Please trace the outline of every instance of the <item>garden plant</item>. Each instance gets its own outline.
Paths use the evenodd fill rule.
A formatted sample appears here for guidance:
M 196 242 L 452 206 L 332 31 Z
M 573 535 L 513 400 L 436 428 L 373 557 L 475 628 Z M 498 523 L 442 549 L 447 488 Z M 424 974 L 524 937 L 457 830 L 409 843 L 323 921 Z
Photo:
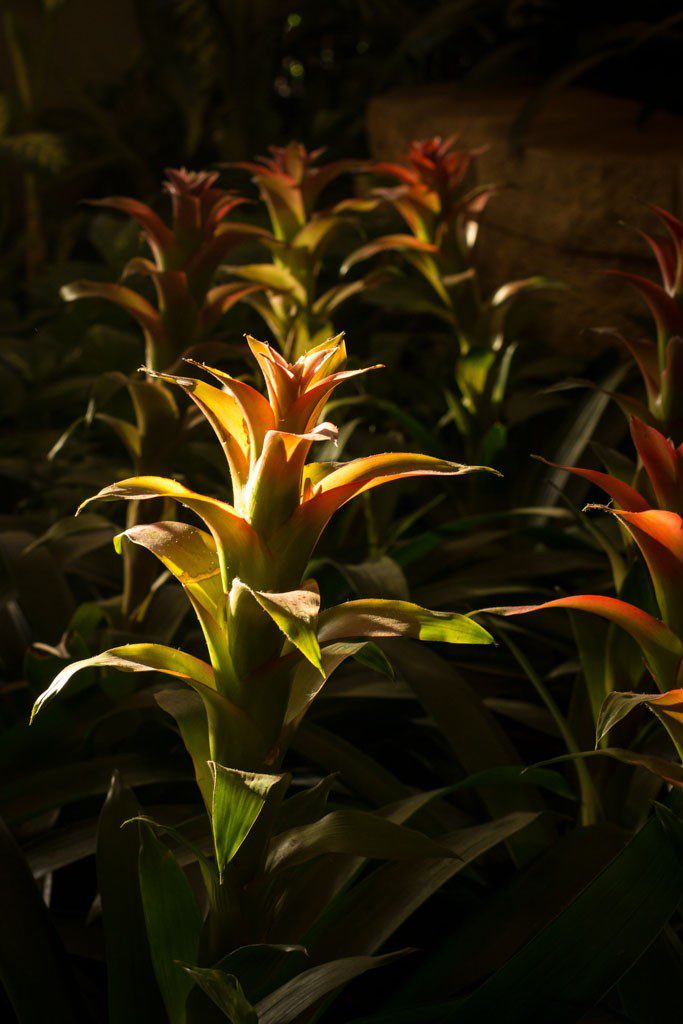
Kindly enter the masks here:
M 13 506 L 0 519 L 2 715 L 0 855 L 5 922 L 0 941 L 1 1008 L 8 1020 L 166 1024 L 342 1024 L 625 1021 L 640 1024 L 678 1019 L 683 965 L 680 906 L 683 895 L 683 418 L 681 395 L 683 223 L 658 206 L 638 214 L 659 220 L 665 235 L 644 233 L 662 280 L 611 270 L 605 287 L 633 287 L 650 308 L 655 326 L 598 332 L 603 346 L 588 354 L 547 354 L 533 327 L 546 293 L 557 286 L 542 274 L 484 289 L 475 245 L 499 186 L 478 180 L 478 153 L 445 138 L 415 140 L 402 161 L 370 161 L 290 143 L 209 171 L 169 170 L 156 194 L 94 200 L 54 276 L 10 309 L 0 364 L 6 394 L 0 473 Z

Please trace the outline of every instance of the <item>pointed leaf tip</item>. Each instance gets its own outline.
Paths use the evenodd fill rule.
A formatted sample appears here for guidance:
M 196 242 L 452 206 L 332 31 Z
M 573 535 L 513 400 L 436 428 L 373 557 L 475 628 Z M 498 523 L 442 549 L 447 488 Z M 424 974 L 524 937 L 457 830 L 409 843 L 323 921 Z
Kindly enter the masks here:
M 211 814 L 217 865 L 221 879 L 225 867 L 236 855 L 266 804 L 270 791 L 284 782 L 288 776 L 249 772 L 225 767 L 214 761 L 208 761 L 213 780 L 213 794 Z
M 247 591 L 279 628 L 285 636 L 325 678 L 320 648 L 316 632 L 317 619 L 320 606 L 320 596 L 317 587 L 306 587 L 290 592 L 279 593 L 254 590 L 240 580 L 235 579 L 232 587 Z

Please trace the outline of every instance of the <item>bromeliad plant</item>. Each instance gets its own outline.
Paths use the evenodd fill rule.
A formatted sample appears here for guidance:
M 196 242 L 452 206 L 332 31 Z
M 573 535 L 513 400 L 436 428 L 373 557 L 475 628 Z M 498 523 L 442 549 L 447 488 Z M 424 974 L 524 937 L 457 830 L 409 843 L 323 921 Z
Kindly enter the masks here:
M 268 344 L 247 339 L 265 380 L 268 396 L 219 370 L 203 366 L 219 386 L 194 378 L 159 374 L 191 397 L 213 428 L 225 454 L 233 492 L 233 504 L 192 491 L 176 480 L 144 475 L 108 486 L 91 500 L 172 498 L 202 519 L 205 529 L 178 521 L 134 526 L 119 537 L 149 550 L 182 585 L 203 630 L 209 660 L 153 643 L 128 644 L 73 664 L 61 671 L 37 702 L 34 713 L 63 690 L 84 668 L 111 667 L 127 672 L 157 672 L 182 681 L 189 689 L 161 689 L 155 699 L 175 720 L 190 757 L 211 824 L 214 859 L 195 849 L 206 885 L 208 910 L 204 921 L 194 912 L 186 944 L 176 942 L 168 927 L 153 930 L 159 915 L 145 905 L 157 978 L 172 1021 L 187 1020 L 184 1004 L 193 981 L 209 983 L 195 966 L 210 967 L 238 947 L 251 943 L 300 941 L 301 931 L 286 921 L 303 919 L 291 903 L 301 883 L 291 869 L 325 853 L 343 853 L 392 859 L 454 856 L 450 849 L 398 824 L 409 812 L 378 817 L 360 812 L 324 814 L 327 791 L 281 803 L 290 778 L 282 772 L 282 761 L 295 729 L 333 670 L 375 637 L 404 636 L 455 643 L 488 644 L 492 637 L 468 616 L 427 610 L 404 600 L 359 599 L 321 610 L 319 588 L 304 574 L 313 550 L 334 512 L 359 494 L 390 481 L 423 475 L 454 476 L 480 469 L 417 454 L 395 453 L 368 456 L 344 463 L 306 462 L 313 444 L 335 438 L 335 426 L 318 420 L 335 387 L 362 370 L 347 371 L 344 340 L 337 336 L 290 364 Z M 317 882 L 330 895 L 345 885 L 357 867 L 355 859 L 339 874 L 339 863 L 332 858 L 330 879 Z M 186 982 L 165 953 L 189 948 L 191 975 Z M 153 857 L 159 841 L 148 835 L 141 864 Z M 180 902 L 187 901 L 186 884 L 179 869 L 174 876 Z M 141 875 L 143 899 L 155 882 Z M 306 902 L 315 907 L 320 894 L 311 887 Z M 221 986 L 234 984 L 221 975 Z
M 678 446 L 650 425 L 633 416 L 630 431 L 640 461 L 633 484 L 608 473 L 574 467 L 559 467 L 584 478 L 610 496 L 613 505 L 590 505 L 586 508 L 605 511 L 613 516 L 643 558 L 651 583 L 655 606 L 651 612 L 622 598 L 628 594 L 630 577 L 626 561 L 609 538 L 596 531 L 609 556 L 618 597 L 593 594 L 564 597 L 533 606 L 504 609 L 507 615 L 556 608 L 595 613 L 630 636 L 640 649 L 641 662 L 634 665 L 629 650 L 620 655 L 615 643 L 610 644 L 603 674 L 589 668 L 601 661 L 594 650 L 595 640 L 582 652 L 587 678 L 593 679 L 590 695 L 596 722 L 597 743 L 601 743 L 611 728 L 636 706 L 645 703 L 665 723 L 679 756 L 683 758 L 683 736 L 680 727 L 683 687 L 683 445 Z M 604 748 L 598 752 L 644 768 L 683 788 L 683 768 L 639 751 Z M 660 696 L 622 691 L 625 680 L 638 686 L 645 668 L 659 690 Z
M 271 230 L 260 237 L 271 252 L 272 262 L 232 266 L 227 271 L 230 275 L 257 286 L 244 293 L 244 299 L 262 317 L 286 357 L 295 359 L 322 342 L 333 333 L 331 314 L 347 299 L 361 290 L 365 284 L 364 280 L 336 285 L 321 291 L 320 278 L 325 254 L 330 244 L 348 223 L 348 210 L 355 209 L 353 201 L 343 201 L 328 208 L 318 209 L 321 194 L 340 175 L 358 169 L 360 161 L 349 159 L 320 164 L 324 150 L 307 151 L 303 144 L 293 141 L 284 147 L 269 147 L 270 156 L 257 158 L 257 162 L 241 162 L 231 166 L 250 172 L 268 215 Z
M 124 268 L 123 279 L 142 274 L 153 281 L 157 306 L 126 284 L 80 280 L 62 288 L 62 297 L 68 301 L 85 298 L 101 298 L 120 306 L 138 322 L 144 334 L 146 364 L 155 371 L 172 370 L 184 354 L 200 354 L 208 344 L 214 353 L 221 345 L 212 337 L 221 316 L 255 286 L 239 284 L 212 285 L 219 264 L 232 249 L 260 232 L 259 228 L 226 220 L 235 208 L 248 200 L 216 186 L 217 173 L 168 169 L 164 189 L 172 201 L 172 221 L 169 227 L 150 206 L 131 198 L 115 197 L 92 201 L 91 205 L 117 210 L 130 216 L 139 226 L 152 258 L 134 257 Z M 183 418 L 172 393 L 158 380 L 138 380 L 115 371 L 103 377 L 94 388 L 85 422 L 100 421 L 108 425 L 123 443 L 136 474 L 162 474 L 170 470 L 170 456 L 180 443 Z M 121 606 L 124 622 L 129 624 L 143 613 L 153 575 L 154 561 L 127 543 L 124 552 L 124 582 Z M 120 388 L 128 390 L 133 410 L 133 422 L 105 411 L 107 404 Z M 132 502 L 126 519 L 129 527 L 158 518 L 163 512 L 160 504 L 146 508 Z
M 540 276 L 507 283 L 488 296 L 482 294 L 474 257 L 480 219 L 497 186 L 472 183 L 472 173 L 480 150 L 456 148 L 456 136 L 412 142 L 404 164 L 380 162 L 366 168 L 376 175 L 396 179 L 398 186 L 375 188 L 359 208 L 391 207 L 407 226 L 408 233 L 394 233 L 373 239 L 359 248 L 344 262 L 342 273 L 380 253 L 398 253 L 418 274 L 407 281 L 400 272 L 401 308 L 427 313 L 446 326 L 456 348 L 455 391 L 446 390 L 450 418 L 466 441 L 469 456 L 485 452 L 490 459 L 504 443 L 505 428 L 499 419 L 517 339 L 510 314 L 519 296 L 555 285 Z M 387 301 L 395 301 L 395 294 L 391 292 Z
M 683 222 L 669 212 L 659 207 L 651 206 L 652 211 L 666 230 L 667 235 L 653 235 L 639 232 L 649 245 L 657 261 L 661 276 L 661 285 L 640 275 L 613 270 L 608 272 L 627 281 L 645 301 L 654 319 L 656 330 L 656 339 L 641 338 L 637 340 L 620 335 L 618 336 L 634 358 L 642 376 L 646 394 L 646 406 L 623 396 L 616 396 L 628 408 L 636 407 L 639 415 L 668 432 L 680 434 L 683 429 L 680 396 L 683 386 Z
M 71 283 L 62 289 L 62 297 L 67 301 L 95 297 L 113 302 L 137 320 L 144 333 L 146 365 L 157 371 L 171 370 L 183 355 L 209 339 L 222 315 L 253 288 L 232 283 L 212 286 L 217 269 L 232 249 L 262 232 L 259 228 L 245 223 L 232 222 L 227 219 L 235 208 L 247 202 L 246 198 L 217 187 L 218 172 L 192 172 L 182 169 L 167 169 L 163 188 L 172 201 L 172 221 L 170 226 L 149 206 L 133 198 L 115 197 L 90 201 L 90 205 L 116 210 L 126 214 L 138 224 L 152 257 L 134 257 L 123 270 L 123 280 L 136 276 L 151 277 L 156 296 L 156 307 L 142 295 L 127 285 L 85 280 Z

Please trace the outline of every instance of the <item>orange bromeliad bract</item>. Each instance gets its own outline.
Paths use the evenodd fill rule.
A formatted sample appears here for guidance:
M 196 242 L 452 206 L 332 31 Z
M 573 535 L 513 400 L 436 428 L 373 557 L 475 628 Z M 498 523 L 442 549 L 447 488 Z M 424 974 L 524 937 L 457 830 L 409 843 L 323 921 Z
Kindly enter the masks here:
M 119 647 L 65 668 L 36 703 L 36 710 L 60 691 L 79 670 L 89 666 L 114 666 L 123 671 L 158 671 L 182 679 L 194 692 L 166 690 L 156 696 L 160 705 L 173 714 L 195 765 L 197 780 L 209 810 L 212 804 L 216 762 L 243 773 L 273 770 L 279 765 L 290 735 L 331 672 L 372 637 L 408 636 L 457 643 L 490 643 L 490 635 L 469 617 L 453 613 L 433 612 L 406 601 L 359 599 L 322 611 L 316 582 L 303 576 L 321 532 L 337 509 L 362 492 L 393 480 L 422 475 L 459 475 L 479 469 L 419 454 L 395 453 L 367 456 L 343 463 L 307 462 L 315 442 L 334 440 L 337 428 L 319 419 L 330 395 L 338 385 L 362 370 L 345 370 L 346 348 L 339 335 L 290 364 L 268 344 L 247 339 L 265 380 L 268 396 L 220 370 L 202 366 L 214 379 L 214 385 L 195 378 L 163 375 L 191 396 L 212 427 L 225 453 L 233 491 L 233 504 L 195 492 L 176 480 L 152 476 L 133 477 L 108 486 L 91 500 L 170 498 L 192 510 L 205 528 L 181 522 L 163 522 L 133 526 L 118 537 L 116 545 L 137 544 L 152 552 L 183 586 L 207 640 L 208 662 L 168 647 L 144 643 Z

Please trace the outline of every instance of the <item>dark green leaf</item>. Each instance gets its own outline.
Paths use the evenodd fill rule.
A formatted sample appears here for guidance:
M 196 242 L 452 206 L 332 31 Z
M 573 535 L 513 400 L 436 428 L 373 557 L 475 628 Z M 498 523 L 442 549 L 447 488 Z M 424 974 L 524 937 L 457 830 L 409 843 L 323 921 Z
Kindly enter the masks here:
M 514 876 L 508 885 L 494 892 L 482 892 L 463 920 L 454 920 L 451 933 L 434 949 L 426 951 L 413 976 L 394 994 L 388 1007 L 400 1010 L 407 1006 L 437 999 L 448 999 L 479 984 L 497 970 L 531 938 L 557 916 L 624 846 L 628 835 L 616 826 L 604 824 L 570 831 L 529 867 Z
M 239 978 L 246 995 L 251 1003 L 255 1003 L 305 968 L 308 960 L 308 954 L 303 946 L 264 944 L 255 944 L 240 947 L 220 960 L 215 967 L 227 974 L 231 974 Z
M 239 981 L 234 975 L 228 974 L 219 969 L 203 968 L 197 967 L 178 961 L 178 966 L 182 968 L 189 976 L 224 1013 L 233 1024 L 258 1024 L 259 1019 L 254 1009 L 245 996 Z
M 268 870 L 275 871 L 303 863 L 322 854 L 331 853 L 349 853 L 363 857 L 399 860 L 424 857 L 447 859 L 455 856 L 449 848 L 412 829 L 407 828 L 368 812 L 353 810 L 333 811 L 314 823 L 289 830 L 275 837 L 271 844 L 267 865 Z
M 495 1018 L 504 1012 L 505 1024 L 523 1024 L 552 1020 L 554 1024 L 577 1020 L 585 1009 L 595 1004 L 623 975 L 661 931 L 683 896 L 683 858 L 680 847 L 683 826 L 670 810 L 663 809 L 667 828 L 654 816 L 570 906 L 537 935 L 499 971 L 460 1006 L 454 1006 L 442 1020 L 458 1024 L 467 1024 Z
M 534 822 L 535 814 L 516 813 L 483 825 L 459 830 L 442 839 L 441 843 L 448 846 L 457 859 L 409 861 L 382 865 L 353 889 L 348 897 L 338 903 L 315 930 L 311 945 L 317 956 L 331 957 L 359 949 L 367 953 L 375 952 L 409 916 L 443 885 L 469 863 L 493 847 Z
M 405 640 L 393 641 L 390 649 L 393 664 L 406 681 L 448 742 L 456 758 L 468 775 L 478 773 L 496 767 L 513 765 L 520 760 L 509 738 L 474 690 L 452 664 L 426 648 Z M 508 787 L 501 789 L 495 785 L 482 785 L 478 792 L 484 804 L 493 816 L 500 816 L 512 810 L 540 811 L 545 804 L 533 787 Z M 552 841 L 553 831 L 549 825 L 538 821 L 518 837 L 512 833 L 508 847 L 515 860 L 524 863 Z
M 168 781 L 179 781 L 188 777 L 188 773 L 178 762 L 177 758 L 138 754 L 122 754 L 93 758 L 88 761 L 78 762 L 27 775 L 0 788 L 0 807 L 7 820 L 14 822 L 24 821 L 36 815 L 90 796 L 100 795 L 107 792 L 113 771 L 118 769 L 132 786 Z
M 619 990 L 622 1006 L 632 1024 L 670 1024 L 680 1013 L 680 980 L 683 975 L 683 947 L 679 938 L 671 927 L 666 927 L 619 983 Z
M 193 982 L 175 961 L 194 963 L 197 958 L 202 919 L 195 897 L 185 876 L 172 853 L 156 836 L 150 826 L 143 826 L 140 834 L 142 839 L 139 864 L 141 893 L 147 931 L 153 964 L 168 1016 L 170 1024 L 185 1024 L 185 1004 Z
M 314 821 L 322 817 L 325 812 L 330 791 L 337 778 L 336 774 L 332 774 L 320 780 L 317 784 L 310 786 L 295 794 L 281 804 L 275 820 L 275 831 L 279 832 Z
M 353 655 L 354 660 L 378 673 L 387 677 L 393 680 L 395 677 L 391 663 L 386 655 L 378 645 L 372 642 L 368 642 L 360 647 L 358 651 Z
M 102 907 L 107 965 L 109 1024 L 148 1024 L 163 1020 L 163 1006 L 154 973 L 146 931 L 141 897 L 138 866 L 140 846 L 139 828 L 132 826 L 121 828 L 124 822 L 139 813 L 139 805 L 132 791 L 121 782 L 119 773 L 115 771 L 99 821 L 97 835 L 97 874 Z
M 212 761 L 210 765 L 214 781 L 212 817 L 217 863 L 221 874 L 226 864 L 230 862 L 241 846 L 264 807 L 270 790 L 283 780 L 283 776 L 252 773 L 226 768 Z
M 303 972 L 274 992 L 260 1001 L 257 1006 L 259 1024 L 288 1024 L 293 1021 L 305 1010 L 324 996 L 369 970 L 385 965 L 406 954 L 409 950 L 404 950 L 378 957 L 360 956 L 345 958 L 322 964 Z

